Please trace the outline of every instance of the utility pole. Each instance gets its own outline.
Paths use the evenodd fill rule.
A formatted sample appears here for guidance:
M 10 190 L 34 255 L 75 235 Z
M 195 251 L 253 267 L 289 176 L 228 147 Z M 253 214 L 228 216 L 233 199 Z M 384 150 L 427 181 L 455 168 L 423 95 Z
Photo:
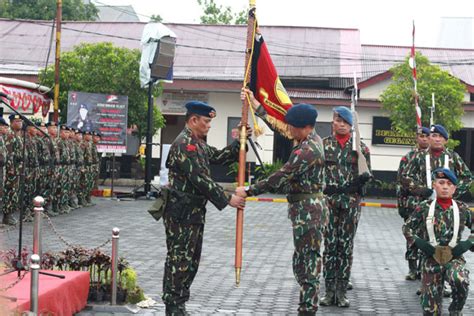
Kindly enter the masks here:
M 54 114 L 53 118 L 54 122 L 58 123 L 59 119 L 58 114 L 59 110 L 59 89 L 60 67 L 60 46 L 61 34 L 62 12 L 62 0 L 57 0 L 56 28 L 56 41 L 55 64 L 55 74 L 54 97 Z

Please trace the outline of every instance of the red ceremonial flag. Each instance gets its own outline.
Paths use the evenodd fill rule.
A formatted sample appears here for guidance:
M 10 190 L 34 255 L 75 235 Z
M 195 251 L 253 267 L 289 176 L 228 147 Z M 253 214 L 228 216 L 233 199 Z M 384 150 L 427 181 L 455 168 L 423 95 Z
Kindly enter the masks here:
M 285 115 L 287 111 L 292 105 L 291 101 L 286 90 L 281 82 L 268 50 L 265 42 L 260 34 L 256 34 L 254 41 L 254 47 L 252 56 L 250 88 L 253 92 L 256 98 L 263 106 L 267 113 L 267 122 L 284 134 L 287 134 L 287 125 L 285 121 Z

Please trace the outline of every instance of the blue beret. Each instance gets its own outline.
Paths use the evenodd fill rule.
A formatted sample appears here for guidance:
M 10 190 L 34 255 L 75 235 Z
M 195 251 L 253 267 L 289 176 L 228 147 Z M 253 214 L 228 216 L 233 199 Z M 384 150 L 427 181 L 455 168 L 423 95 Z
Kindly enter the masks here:
M 188 114 L 192 114 L 191 113 L 195 114 L 212 118 L 216 117 L 216 112 L 214 108 L 203 102 L 199 101 L 191 101 L 185 104 L 185 106 Z
M 6 126 L 10 126 L 9 125 L 2 116 L 1 118 L 0 116 L 0 125 Z
M 436 124 L 431 126 L 431 133 L 438 133 L 442 136 L 447 140 L 449 139 L 448 134 L 448 133 L 444 127 L 442 125 Z
M 436 179 L 449 179 L 455 186 L 457 183 L 457 178 L 455 174 L 450 170 L 445 168 L 438 168 L 433 171 L 433 178 Z
M 10 114 L 9 117 L 10 122 L 14 120 L 15 119 L 21 119 L 20 115 L 13 113 L 14 114 Z
M 285 119 L 288 124 L 298 128 L 301 128 L 309 125 L 314 126 L 316 122 L 316 119 L 318 115 L 317 111 L 312 105 L 306 104 L 296 104 L 289 109 L 285 115 Z
M 341 106 L 339 106 L 333 109 L 333 111 L 339 115 L 345 122 L 352 126 L 353 124 L 353 118 L 352 113 L 347 107 Z
M 424 126 L 420 129 L 422 130 L 417 133 L 420 134 L 430 135 L 430 129 L 428 127 L 424 127 Z

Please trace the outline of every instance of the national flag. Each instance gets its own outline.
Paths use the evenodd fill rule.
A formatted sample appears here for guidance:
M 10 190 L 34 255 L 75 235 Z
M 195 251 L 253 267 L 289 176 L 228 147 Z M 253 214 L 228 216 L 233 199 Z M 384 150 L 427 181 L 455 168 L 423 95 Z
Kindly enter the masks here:
M 255 34 L 253 53 L 251 59 L 251 73 L 250 88 L 253 92 L 255 97 L 263 106 L 267 113 L 267 120 L 270 125 L 288 136 L 287 129 L 287 125 L 285 121 L 285 115 L 287 111 L 292 105 L 291 101 L 286 90 L 281 82 L 268 50 L 265 42 L 261 34 Z
M 418 130 L 421 130 L 422 126 L 421 117 L 422 116 L 421 109 L 419 106 L 419 97 L 417 91 L 417 76 L 416 65 L 415 38 L 415 25 L 413 20 L 412 40 L 411 55 L 410 54 L 409 64 L 413 71 L 414 92 L 415 104 L 416 114 L 416 118 L 417 126 Z

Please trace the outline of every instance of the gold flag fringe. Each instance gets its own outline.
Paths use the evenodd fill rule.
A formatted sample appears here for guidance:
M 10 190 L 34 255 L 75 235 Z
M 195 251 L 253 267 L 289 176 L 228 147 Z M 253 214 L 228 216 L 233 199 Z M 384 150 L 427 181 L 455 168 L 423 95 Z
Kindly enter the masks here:
M 288 129 L 288 124 L 281 121 L 269 115 L 267 115 L 266 118 L 269 124 L 274 128 L 282 135 L 287 138 L 291 140 L 293 138 Z

